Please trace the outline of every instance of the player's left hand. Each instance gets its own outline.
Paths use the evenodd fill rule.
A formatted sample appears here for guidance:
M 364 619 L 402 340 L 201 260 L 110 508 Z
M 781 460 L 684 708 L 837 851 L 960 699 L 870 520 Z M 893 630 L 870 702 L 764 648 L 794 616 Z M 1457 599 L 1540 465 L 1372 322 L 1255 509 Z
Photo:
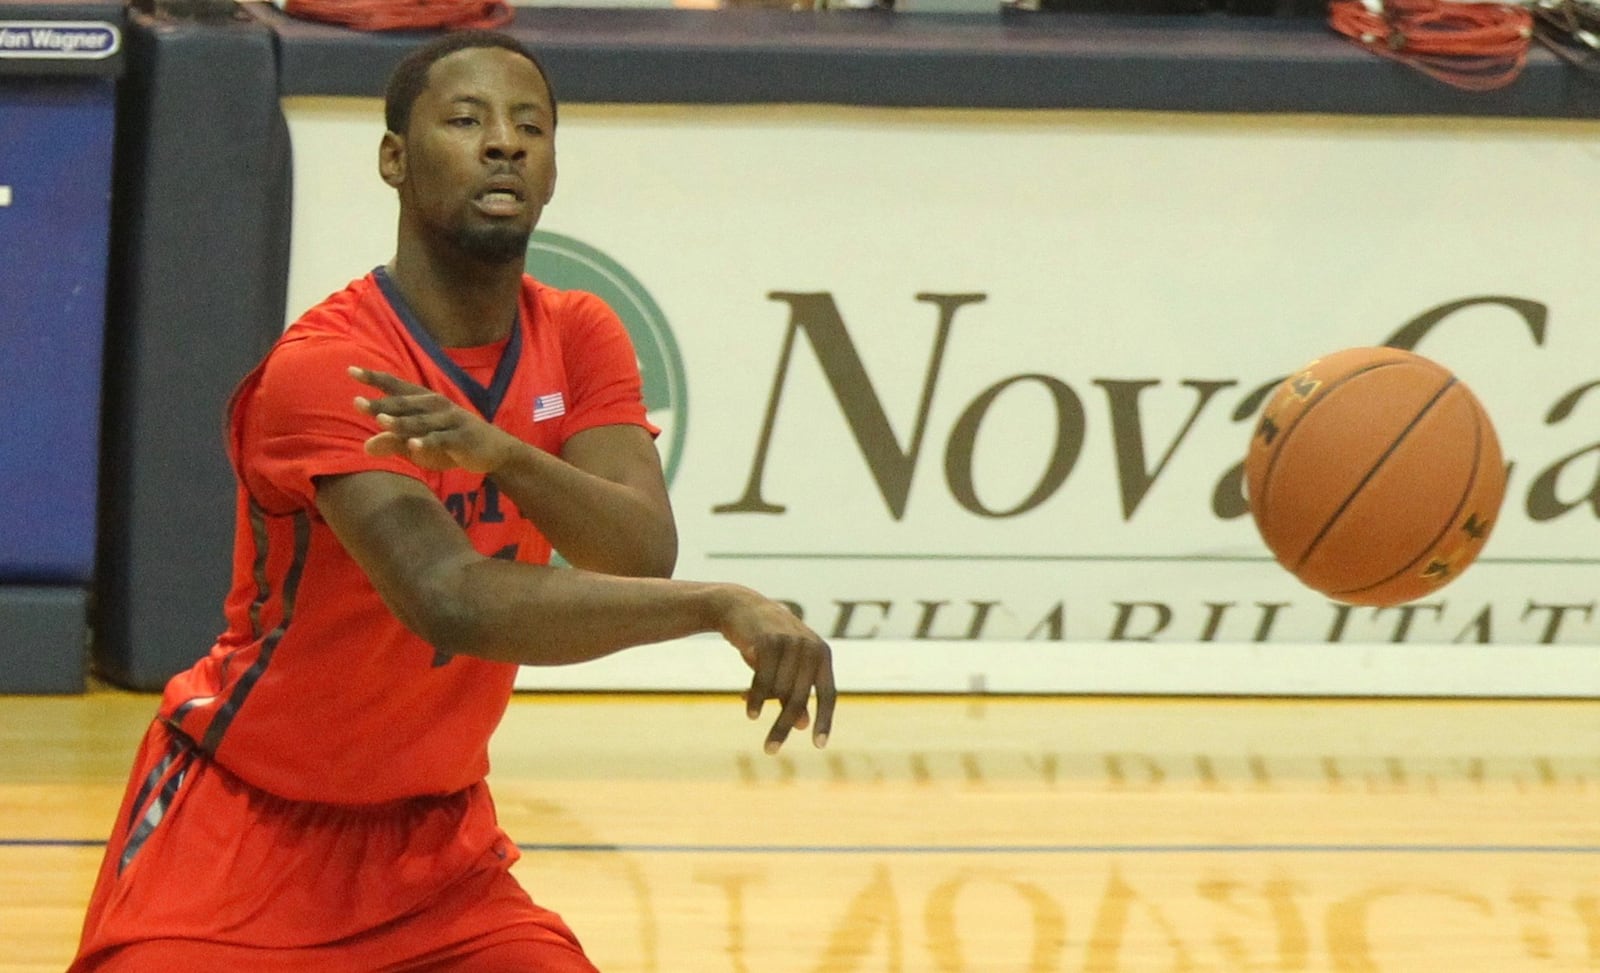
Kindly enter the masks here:
M 770 699 L 779 702 L 779 711 L 763 746 L 768 754 L 776 754 L 792 730 L 811 729 L 814 745 L 824 747 L 829 739 L 837 694 L 829 644 L 803 623 L 788 607 L 741 585 L 721 586 L 727 598 L 720 602 L 718 628 L 754 672 L 745 697 L 747 717 L 759 720 L 765 702 Z M 814 721 L 807 704 L 814 693 L 818 707 Z
M 437 471 L 460 468 L 477 473 L 491 473 L 500 468 L 522 442 L 443 395 L 384 372 L 352 366 L 348 370 L 351 377 L 384 393 L 380 398 L 355 397 L 355 409 L 375 419 L 382 431 L 365 441 L 366 452 L 374 456 L 403 456 L 424 469 Z

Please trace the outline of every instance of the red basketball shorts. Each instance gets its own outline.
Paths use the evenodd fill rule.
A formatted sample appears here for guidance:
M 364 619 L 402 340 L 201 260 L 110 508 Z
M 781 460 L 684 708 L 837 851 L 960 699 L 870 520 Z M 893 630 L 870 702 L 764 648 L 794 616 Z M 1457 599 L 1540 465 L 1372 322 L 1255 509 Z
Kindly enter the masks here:
M 536 970 L 542 973 L 596 973 L 571 931 L 557 915 L 534 904 L 509 871 L 519 852 L 498 825 L 486 785 L 480 783 L 458 794 L 359 807 L 292 802 L 256 790 L 197 752 L 189 741 L 157 722 L 145 737 L 88 907 L 79 953 L 69 973 L 170 973 L 174 970 L 232 970 L 259 973 Z

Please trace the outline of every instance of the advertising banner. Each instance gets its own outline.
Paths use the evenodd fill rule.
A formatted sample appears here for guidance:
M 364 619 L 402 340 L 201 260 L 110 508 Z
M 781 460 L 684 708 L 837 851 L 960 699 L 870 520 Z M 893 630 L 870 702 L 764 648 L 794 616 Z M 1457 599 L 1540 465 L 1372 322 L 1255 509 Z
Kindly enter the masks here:
M 841 681 L 853 691 L 1501 695 L 1599 695 L 1600 335 L 1589 199 L 1600 157 L 1600 123 L 786 108 L 573 106 L 562 107 L 559 188 L 528 253 L 535 277 L 605 295 L 634 334 L 680 527 L 679 577 L 739 581 L 788 602 L 834 644 Z M 1245 448 L 1269 390 L 1310 360 L 1345 347 L 1384 344 L 1418 351 L 1456 372 L 1494 419 L 1510 470 L 1506 498 L 1480 561 L 1432 597 L 1382 610 L 1337 604 L 1300 584 L 1273 560 L 1251 521 L 1240 481 Z M 286 103 L 297 159 L 290 317 L 392 253 L 395 203 L 375 173 L 381 111 L 375 100 L 293 99 Z M 725 689 L 741 681 L 739 660 L 712 640 L 691 639 L 524 679 L 531 688 Z

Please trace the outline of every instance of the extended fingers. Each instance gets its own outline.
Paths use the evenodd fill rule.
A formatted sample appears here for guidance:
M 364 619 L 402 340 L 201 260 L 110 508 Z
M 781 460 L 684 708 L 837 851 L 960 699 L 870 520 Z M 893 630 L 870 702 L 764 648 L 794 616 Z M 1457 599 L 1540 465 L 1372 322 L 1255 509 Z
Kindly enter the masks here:
M 436 433 L 435 439 L 446 438 L 450 432 L 460 427 L 460 419 L 451 411 L 426 411 L 407 414 L 379 410 L 374 414 L 379 426 L 386 431 L 408 440 L 425 440 Z
M 381 432 L 364 441 L 364 449 L 368 454 L 376 457 L 391 456 L 405 456 L 408 450 L 406 442 L 400 437 L 387 432 Z
M 354 401 L 358 410 L 379 420 L 380 424 L 387 428 L 386 418 L 450 412 L 453 406 L 449 399 L 435 392 L 385 373 L 352 366 L 348 370 L 351 376 L 386 393 L 383 397 L 357 396 Z
M 771 697 L 778 700 L 782 707 L 765 740 L 764 749 L 769 754 L 776 754 L 805 709 L 810 689 L 809 681 L 802 681 L 795 679 L 800 663 L 798 651 L 783 651 L 780 656 Z
M 386 372 L 367 369 L 357 366 L 350 366 L 347 370 L 351 377 L 364 384 L 372 386 L 388 394 L 395 395 L 412 395 L 428 392 L 425 388 L 412 383 Z
M 817 710 L 816 717 L 811 728 L 814 745 L 819 748 L 826 746 L 830 736 L 837 695 L 830 653 L 817 668 L 814 684 L 817 701 Z
M 437 415 L 452 415 L 456 409 L 453 403 L 443 395 L 425 390 L 415 394 L 387 396 L 375 399 L 359 396 L 354 400 L 359 410 L 382 421 L 386 417 L 399 417 Z

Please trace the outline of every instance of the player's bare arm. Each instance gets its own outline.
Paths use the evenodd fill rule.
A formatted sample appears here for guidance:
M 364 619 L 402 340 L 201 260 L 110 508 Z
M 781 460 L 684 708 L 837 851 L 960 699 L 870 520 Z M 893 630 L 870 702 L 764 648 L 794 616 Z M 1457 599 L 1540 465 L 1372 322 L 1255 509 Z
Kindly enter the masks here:
M 397 618 L 430 644 L 449 653 L 534 665 L 570 664 L 598 658 L 626 648 L 706 632 L 717 632 L 739 651 L 754 673 L 744 701 L 750 717 L 757 718 L 766 699 L 778 701 L 780 709 L 766 739 L 767 750 L 774 751 L 793 729 L 810 727 L 817 746 L 827 742 L 836 696 L 830 646 L 785 607 L 739 585 L 621 577 L 587 571 L 510 562 L 480 555 L 439 500 L 419 481 L 389 472 L 362 472 L 318 479 L 316 507 Z M 816 697 L 815 719 L 810 718 L 809 701 Z
M 604 426 L 583 431 L 570 438 L 560 458 L 533 447 L 436 393 L 383 372 L 351 367 L 351 376 L 385 394 L 378 398 L 357 398 L 356 407 L 376 420 L 382 430 L 366 443 L 369 454 L 404 456 L 424 469 L 441 470 L 456 467 L 490 475 L 500 489 L 540 530 L 571 565 L 595 571 L 629 576 L 664 577 L 671 575 L 677 552 L 676 530 L 655 444 L 644 428 L 628 425 Z

